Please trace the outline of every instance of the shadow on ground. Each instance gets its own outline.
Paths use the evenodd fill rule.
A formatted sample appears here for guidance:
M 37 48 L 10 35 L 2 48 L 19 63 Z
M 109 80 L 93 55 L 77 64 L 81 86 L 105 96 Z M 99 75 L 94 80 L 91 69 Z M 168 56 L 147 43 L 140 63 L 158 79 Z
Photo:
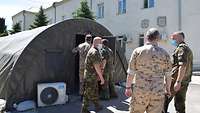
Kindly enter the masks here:
M 118 99 L 114 99 L 107 101 L 101 101 L 102 106 L 103 104 L 104 109 L 100 112 L 98 113 L 128 113 L 128 101 L 130 101 L 124 94 L 124 88 L 122 87 L 116 86 L 116 90 L 117 88 L 119 98 Z M 200 108 L 199 110 L 200 102 L 200 97 L 199 99 L 200 91 L 200 76 L 193 76 L 192 79 L 192 81 L 189 86 L 186 101 L 186 112 L 189 113 L 200 113 Z M 78 97 L 72 97 L 74 96 L 70 97 L 71 101 L 68 103 L 64 105 L 55 106 L 43 108 L 38 108 L 35 110 L 24 112 L 12 112 L 15 113 L 80 113 L 81 103 L 80 98 Z M 173 100 L 170 104 L 169 109 L 168 111 L 171 113 L 175 113 Z M 94 107 L 90 107 L 91 113 L 96 113 L 92 110 L 94 110 Z M 123 84 L 122 86 L 124 86 Z
M 23 112 L 11 112 L 14 113 L 80 113 L 81 106 L 82 102 L 80 101 L 80 97 L 76 96 L 70 96 L 70 102 L 65 104 L 66 105 L 60 105 L 48 107 L 38 108 L 36 109 Z M 105 101 L 101 101 L 101 103 L 103 106 L 103 110 L 98 113 L 116 113 L 121 112 L 119 113 L 127 112 L 129 106 L 127 101 L 127 97 L 125 97 L 124 92 L 124 88 L 122 87 L 116 86 L 116 89 L 118 93 L 118 98 Z M 90 105 L 92 106 L 88 109 L 92 112 L 90 113 L 95 113 L 94 110 L 94 106 Z

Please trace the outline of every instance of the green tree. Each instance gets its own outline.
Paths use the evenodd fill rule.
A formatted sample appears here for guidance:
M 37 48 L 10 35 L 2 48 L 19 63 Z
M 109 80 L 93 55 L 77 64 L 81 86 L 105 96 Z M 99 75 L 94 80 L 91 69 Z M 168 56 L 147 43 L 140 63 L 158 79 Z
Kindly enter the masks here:
M 33 29 L 38 27 L 45 26 L 47 25 L 49 21 L 47 19 L 46 14 L 45 16 L 44 11 L 42 7 L 43 6 L 41 6 L 39 11 L 36 15 L 35 21 L 34 21 L 33 25 L 30 26 L 30 29 Z
M 21 28 L 20 23 L 17 23 L 12 26 L 12 30 L 8 31 L 11 33 L 9 34 L 14 34 L 18 32 L 21 32 Z
M 74 19 L 75 18 L 87 18 L 93 20 L 94 20 L 93 12 L 91 11 L 88 5 L 88 4 L 87 0 L 81 0 L 80 5 L 81 3 L 81 7 L 76 10 L 76 11 L 72 13 Z
M 5 19 L 4 18 L 0 18 L 0 37 L 5 36 L 9 35 L 8 34 L 7 30 L 7 26 L 5 24 Z

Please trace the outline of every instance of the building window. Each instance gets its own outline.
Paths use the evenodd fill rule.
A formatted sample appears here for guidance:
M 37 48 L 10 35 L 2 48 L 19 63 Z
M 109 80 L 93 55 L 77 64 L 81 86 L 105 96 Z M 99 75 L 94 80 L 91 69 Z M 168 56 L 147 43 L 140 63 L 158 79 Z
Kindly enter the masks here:
M 52 24 L 52 19 L 49 19 L 49 20 L 48 24 Z
M 144 44 L 144 34 L 139 34 L 139 47 L 143 46 Z
M 23 25 L 22 27 L 22 21 L 20 21 L 18 22 L 22 30 Z
M 126 51 L 126 45 L 127 39 L 126 35 L 122 35 L 117 37 L 117 41 L 118 41 L 121 47 L 121 53 L 122 51 L 124 55 Z
M 100 18 L 104 18 L 104 3 L 100 3 L 102 4 L 98 4 L 97 7 L 97 18 L 99 19 Z
M 144 8 L 153 8 L 155 5 L 155 0 L 144 0 Z
M 118 0 L 118 14 L 122 14 L 126 13 L 126 0 Z
M 168 38 L 167 39 L 168 35 L 167 32 L 163 31 L 164 32 L 160 32 L 161 36 L 162 41 L 163 40 L 167 40 Z

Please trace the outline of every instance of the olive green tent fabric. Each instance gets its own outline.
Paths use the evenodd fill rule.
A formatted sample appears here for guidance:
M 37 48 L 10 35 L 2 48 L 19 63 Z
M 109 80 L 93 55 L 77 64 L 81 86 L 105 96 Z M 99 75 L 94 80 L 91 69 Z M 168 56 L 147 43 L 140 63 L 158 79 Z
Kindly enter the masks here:
M 79 86 L 78 69 L 78 56 L 72 53 L 72 49 L 84 40 L 84 34 L 90 31 L 93 36 L 113 36 L 105 27 L 94 21 L 86 19 L 69 19 L 53 25 L 47 26 L 42 27 L 27 31 L 25 31 L 12 35 L 4 37 L 0 37 L 0 98 L 6 99 L 7 103 L 6 107 L 9 110 L 13 108 L 13 104 L 26 100 L 34 99 L 36 102 L 37 98 L 37 84 L 39 83 L 66 82 L 66 93 L 71 95 L 72 94 L 78 94 Z M 116 72 L 121 80 L 126 78 L 125 72 L 121 73 L 118 71 L 122 69 L 120 67 L 121 57 L 117 57 L 118 65 Z
M 106 28 L 99 24 L 94 21 L 86 19 L 71 19 L 58 23 L 54 25 L 46 26 L 27 31 L 25 31 L 12 35 L 0 38 L 0 98 L 7 100 L 7 108 L 9 109 L 13 107 L 13 103 L 17 103 L 29 99 L 37 100 L 37 83 L 65 82 L 67 86 L 66 93 L 71 94 L 78 93 L 79 81 L 77 68 L 77 64 L 76 60 L 77 56 L 72 53 L 72 49 L 77 45 L 77 35 L 84 34 L 89 31 L 96 36 L 110 36 L 112 35 Z M 81 40 L 85 41 L 83 36 Z
M 12 76 L 15 76 L 12 74 L 13 70 L 13 69 L 18 59 L 27 45 L 40 33 L 49 27 L 46 26 L 44 27 L 38 28 L 31 31 L 26 31 L 22 32 L 12 35 L 0 38 L 0 98 L 3 98 L 7 100 L 9 97 L 9 95 L 14 95 L 18 89 L 18 83 L 23 82 L 19 79 L 12 81 Z M 20 81 L 18 82 L 14 82 L 18 80 Z M 15 90 L 13 90 L 11 89 L 15 88 Z M 12 87 L 14 88 L 10 88 L 11 87 Z

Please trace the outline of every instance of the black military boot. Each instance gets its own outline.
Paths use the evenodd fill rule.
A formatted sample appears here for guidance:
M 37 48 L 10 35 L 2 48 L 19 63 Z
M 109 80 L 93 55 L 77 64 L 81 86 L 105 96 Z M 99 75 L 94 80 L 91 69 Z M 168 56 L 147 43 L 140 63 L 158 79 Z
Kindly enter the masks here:
M 89 109 L 88 111 L 88 106 L 83 104 L 82 103 L 81 112 L 79 113 L 90 113 Z
M 103 108 L 104 107 L 98 104 L 96 105 L 95 106 L 95 112 L 98 112 L 102 110 Z
M 90 113 L 90 111 L 89 110 L 82 107 L 81 112 L 79 113 Z

